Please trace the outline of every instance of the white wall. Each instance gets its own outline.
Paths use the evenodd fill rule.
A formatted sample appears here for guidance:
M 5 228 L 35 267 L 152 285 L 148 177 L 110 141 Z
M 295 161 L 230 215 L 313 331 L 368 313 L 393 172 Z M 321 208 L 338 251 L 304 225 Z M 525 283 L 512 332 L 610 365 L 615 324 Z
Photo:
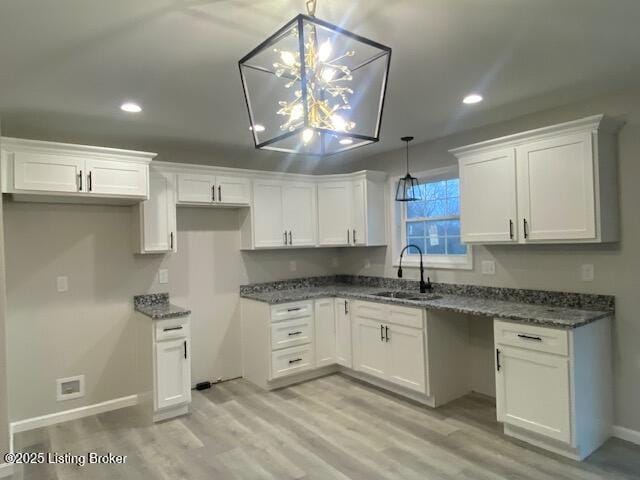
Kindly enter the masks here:
M 238 211 L 197 208 L 178 210 L 178 254 L 166 256 L 133 256 L 131 245 L 131 211 L 130 207 L 17 203 L 6 201 L 4 207 L 8 294 L 7 327 L 9 366 L 9 412 L 12 421 L 50 413 L 136 393 L 135 378 L 132 371 L 135 347 L 132 325 L 132 296 L 139 293 L 169 291 L 175 302 L 193 310 L 193 381 L 235 377 L 240 373 L 238 306 L 238 287 L 242 283 L 301 276 L 334 273 L 328 266 L 332 250 L 240 253 Z M 55 378 L 86 374 L 87 392 L 86 398 L 61 402 L 55 401 Z M 56 292 L 56 277 L 60 275 L 68 275 L 70 290 L 61 294 Z M 160 285 L 155 281 L 159 267 L 170 269 L 170 285 Z M 288 261 L 294 257 L 297 261 L 297 271 L 290 273 Z
M 433 281 L 606 294 L 616 295 L 617 315 L 614 324 L 614 348 L 616 424 L 640 431 L 640 341 L 640 297 L 638 291 L 640 268 L 640 223 L 638 219 L 640 164 L 640 89 L 633 89 L 534 114 L 417 145 L 411 151 L 412 171 L 420 171 L 455 164 L 455 158 L 448 153 L 448 149 L 508 134 L 601 113 L 621 118 L 627 122 L 619 135 L 619 153 L 622 238 L 619 244 L 602 245 L 528 246 L 496 246 L 478 247 L 474 249 L 474 271 L 432 270 L 428 272 Z M 393 276 L 397 273 L 392 266 L 390 249 L 354 249 L 343 253 L 340 259 L 346 273 Z M 401 149 L 358 162 L 348 168 L 380 170 L 399 176 L 405 173 Z M 481 275 L 479 269 L 480 262 L 485 259 L 496 260 L 496 276 Z M 580 267 L 586 263 L 595 265 L 595 281 L 581 282 Z M 406 278 L 418 278 L 418 270 L 406 268 L 405 273 Z M 420 137 L 420 130 L 414 127 L 406 132 Z M 364 267 L 366 259 L 372 264 L 369 269 Z

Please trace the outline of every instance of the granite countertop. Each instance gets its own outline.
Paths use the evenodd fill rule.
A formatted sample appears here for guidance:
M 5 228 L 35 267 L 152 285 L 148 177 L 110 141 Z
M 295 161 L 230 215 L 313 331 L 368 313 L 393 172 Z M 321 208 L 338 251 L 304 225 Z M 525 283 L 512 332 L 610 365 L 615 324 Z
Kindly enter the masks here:
M 138 295 L 134 297 L 134 307 L 135 311 L 139 312 L 155 320 L 159 320 L 182 317 L 190 315 L 192 311 L 170 303 L 168 293 L 162 293 L 160 294 L 154 294 Z
M 570 329 L 576 328 L 602 318 L 613 316 L 613 311 L 606 309 L 596 310 L 554 305 L 553 303 L 528 303 L 475 296 L 446 293 L 434 292 L 439 298 L 427 298 L 419 300 L 380 297 L 373 294 L 385 291 L 407 291 L 407 289 L 390 289 L 383 286 L 357 285 L 346 283 L 329 283 L 321 285 L 287 289 L 283 288 L 273 289 L 257 288 L 252 291 L 251 286 L 241 288 L 241 297 L 272 304 L 277 304 L 328 297 L 340 297 L 384 303 L 426 308 L 430 310 L 442 310 L 489 317 L 558 328 Z M 412 292 L 419 293 L 416 287 Z

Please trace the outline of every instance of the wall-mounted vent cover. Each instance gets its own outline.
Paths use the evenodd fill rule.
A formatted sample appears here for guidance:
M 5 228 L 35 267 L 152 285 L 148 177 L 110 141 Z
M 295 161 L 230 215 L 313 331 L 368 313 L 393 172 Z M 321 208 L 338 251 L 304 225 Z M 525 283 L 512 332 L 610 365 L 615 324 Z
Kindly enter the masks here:
M 79 398 L 85 396 L 85 379 L 84 375 L 78 375 L 78 376 L 56 379 L 56 393 L 57 401 L 61 401 Z

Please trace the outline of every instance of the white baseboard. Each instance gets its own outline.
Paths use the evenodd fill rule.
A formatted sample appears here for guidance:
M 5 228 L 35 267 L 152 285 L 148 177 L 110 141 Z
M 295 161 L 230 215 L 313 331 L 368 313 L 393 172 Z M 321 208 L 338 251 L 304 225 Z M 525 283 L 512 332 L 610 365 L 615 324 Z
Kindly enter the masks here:
M 64 422 L 102 413 L 122 408 L 133 406 L 139 403 L 138 395 L 132 395 L 115 399 L 95 404 L 46 415 L 13 422 L 11 424 L 11 433 L 13 434 Z
M 3 478 L 11 476 L 14 472 L 13 465 L 6 463 L 0 463 L 0 478 Z
M 640 445 L 640 431 L 632 430 L 624 427 L 618 426 L 612 426 L 612 436 L 624 440 L 628 441 L 632 443 Z

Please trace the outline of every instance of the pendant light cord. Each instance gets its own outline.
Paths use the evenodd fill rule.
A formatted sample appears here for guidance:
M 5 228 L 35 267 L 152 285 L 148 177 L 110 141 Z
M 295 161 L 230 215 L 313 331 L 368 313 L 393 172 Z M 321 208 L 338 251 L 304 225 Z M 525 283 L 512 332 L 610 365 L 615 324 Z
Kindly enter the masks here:
M 407 171 L 407 175 L 409 175 L 409 140 L 406 140 L 406 157 Z
M 315 17 L 316 8 L 317 0 L 307 0 L 306 5 L 308 15 L 312 17 Z

